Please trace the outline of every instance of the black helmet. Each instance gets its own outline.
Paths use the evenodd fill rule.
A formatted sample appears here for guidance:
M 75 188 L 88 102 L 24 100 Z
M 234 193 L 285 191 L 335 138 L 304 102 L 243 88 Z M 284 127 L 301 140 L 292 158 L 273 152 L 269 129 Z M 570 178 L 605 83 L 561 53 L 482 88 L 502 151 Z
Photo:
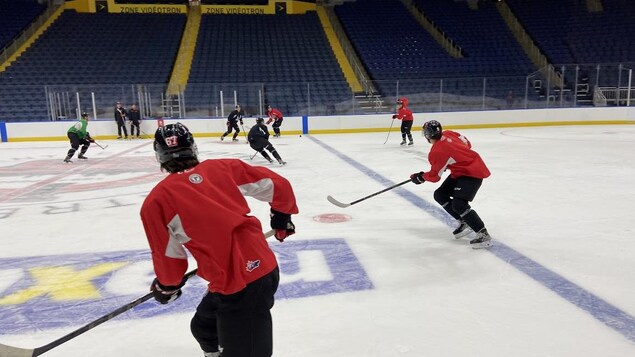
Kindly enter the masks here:
M 256 119 L 256 123 L 259 124 L 263 123 L 264 121 L 265 120 L 261 117 L 259 117 Z
M 186 126 L 180 123 L 168 124 L 162 127 L 159 127 L 155 133 L 154 149 L 157 160 L 162 164 L 168 161 L 176 159 L 197 158 L 198 153 L 196 144 L 192 135 Z
M 267 110 L 272 108 L 271 105 L 267 104 L 266 106 L 265 104 L 265 107 Z
M 422 130 L 425 138 L 429 141 L 432 139 L 436 139 L 437 140 L 441 138 L 442 134 L 442 127 L 440 123 L 438 121 L 434 120 L 430 120 L 430 121 L 424 123 Z
M 84 112 L 81 114 L 82 119 L 83 118 L 88 118 L 88 113 Z

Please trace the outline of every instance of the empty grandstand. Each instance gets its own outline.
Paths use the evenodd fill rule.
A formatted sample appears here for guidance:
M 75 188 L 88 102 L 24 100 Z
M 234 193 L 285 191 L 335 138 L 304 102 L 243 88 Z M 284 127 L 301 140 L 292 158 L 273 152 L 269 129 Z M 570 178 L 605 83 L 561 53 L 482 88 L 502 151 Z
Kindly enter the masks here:
M 220 117 L 238 101 L 249 115 L 260 115 L 265 104 L 273 104 L 287 115 L 358 114 L 365 96 L 381 104 L 369 107 L 371 111 L 392 111 L 395 97 L 409 95 L 414 111 L 470 110 L 591 105 L 626 105 L 631 91 L 635 51 L 631 45 L 635 32 L 632 22 L 635 6 L 628 0 L 561 1 L 539 0 L 471 1 L 422 0 L 277 1 L 256 0 L 252 1 L 123 0 L 94 2 L 89 0 L 59 1 L 14 0 L 0 2 L 0 46 L 5 45 L 0 55 L 0 120 L 58 120 L 76 116 L 80 109 L 93 109 L 99 118 L 111 118 L 114 101 L 141 104 L 143 116 Z

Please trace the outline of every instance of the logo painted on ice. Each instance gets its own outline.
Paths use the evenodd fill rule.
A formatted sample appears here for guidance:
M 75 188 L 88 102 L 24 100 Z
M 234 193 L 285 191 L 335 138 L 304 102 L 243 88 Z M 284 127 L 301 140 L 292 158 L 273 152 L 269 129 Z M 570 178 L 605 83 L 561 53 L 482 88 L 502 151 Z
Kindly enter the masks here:
M 154 275 L 149 250 L 38 257 L 21 257 L 0 259 L 0 334 L 13 334 L 30 333 L 40 329 L 55 328 L 71 325 L 83 325 L 122 306 L 147 293 Z M 373 285 L 363 268 L 349 247 L 343 239 L 324 239 L 320 240 L 292 241 L 271 245 L 278 259 L 281 277 L 280 285 L 276 297 L 280 299 L 290 299 L 372 289 Z M 189 280 L 184 288 L 182 297 L 169 305 L 162 305 L 149 301 L 134 308 L 134 312 L 121 315 L 118 319 L 136 319 L 177 312 L 193 312 L 208 284 L 196 276 Z M 248 267 L 257 268 L 252 263 Z
M 246 269 L 248 272 L 252 272 L 252 271 L 260 266 L 260 261 L 258 260 L 254 260 L 256 261 L 247 261 L 246 268 Z

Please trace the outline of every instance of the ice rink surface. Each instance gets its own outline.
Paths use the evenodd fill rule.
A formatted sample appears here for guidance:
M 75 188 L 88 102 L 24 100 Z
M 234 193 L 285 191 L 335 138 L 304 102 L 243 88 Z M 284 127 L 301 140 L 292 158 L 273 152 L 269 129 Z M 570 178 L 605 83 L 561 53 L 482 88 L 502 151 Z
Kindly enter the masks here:
M 399 134 L 393 131 L 385 144 L 387 133 L 287 136 L 271 139 L 288 166 L 268 164 L 242 141 L 234 143 L 207 137 L 196 138 L 201 159 L 231 157 L 271 168 L 292 181 L 301 213 L 293 218 L 298 233 L 283 243 L 269 242 L 280 260 L 281 284 L 274 310 L 274 357 L 514 356 L 519 357 L 635 356 L 635 243 L 633 221 L 635 190 L 635 126 L 567 126 L 462 130 L 492 170 L 473 203 L 495 240 L 490 250 L 471 250 L 467 239 L 453 240 L 454 223 L 431 198 L 437 183 L 408 184 L 343 209 L 326 201 L 327 194 L 348 203 L 407 179 L 411 173 L 427 169 L 428 143 L 415 131 L 415 146 L 401 148 Z M 163 176 L 155 160 L 150 140 L 100 141 L 106 150 L 91 146 L 87 160 L 63 164 L 68 142 L 0 143 L 0 344 L 29 348 L 44 345 L 147 293 L 153 272 L 138 211 L 145 195 Z M 178 301 L 165 307 L 150 301 L 46 353 L 45 356 L 203 356 L 189 330 L 189 321 L 205 289 L 204 281 L 193 278 Z M 249 199 L 254 214 L 268 227 L 268 204 Z

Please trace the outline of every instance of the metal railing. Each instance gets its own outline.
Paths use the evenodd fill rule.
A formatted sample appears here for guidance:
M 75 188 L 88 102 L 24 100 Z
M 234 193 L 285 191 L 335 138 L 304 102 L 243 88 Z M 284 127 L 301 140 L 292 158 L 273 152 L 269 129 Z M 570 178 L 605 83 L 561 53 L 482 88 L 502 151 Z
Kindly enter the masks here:
M 76 117 L 84 110 L 99 118 L 112 118 L 116 101 L 120 101 L 129 106 L 137 103 L 144 117 L 212 118 L 226 116 L 236 104 L 241 104 L 246 115 L 260 116 L 264 114 L 264 105 L 269 104 L 281 110 L 285 116 L 316 115 L 340 115 L 394 112 L 396 99 L 404 96 L 409 98 L 409 108 L 415 112 L 434 112 L 575 107 L 583 106 L 604 105 L 602 100 L 594 99 L 595 92 L 600 91 L 608 106 L 630 106 L 635 93 L 632 83 L 632 64 L 556 65 L 564 80 L 564 88 L 553 86 L 541 70 L 527 76 L 442 78 L 373 81 L 372 84 L 382 96 L 383 106 L 369 103 L 368 98 L 356 96 L 346 82 L 318 82 L 190 83 L 169 96 L 167 84 L 137 84 L 115 85 L 84 84 L 70 85 L 36 85 L 0 84 L 0 97 L 4 101 L 0 111 L 0 120 L 57 120 Z M 38 108 L 34 114 L 24 108 Z

